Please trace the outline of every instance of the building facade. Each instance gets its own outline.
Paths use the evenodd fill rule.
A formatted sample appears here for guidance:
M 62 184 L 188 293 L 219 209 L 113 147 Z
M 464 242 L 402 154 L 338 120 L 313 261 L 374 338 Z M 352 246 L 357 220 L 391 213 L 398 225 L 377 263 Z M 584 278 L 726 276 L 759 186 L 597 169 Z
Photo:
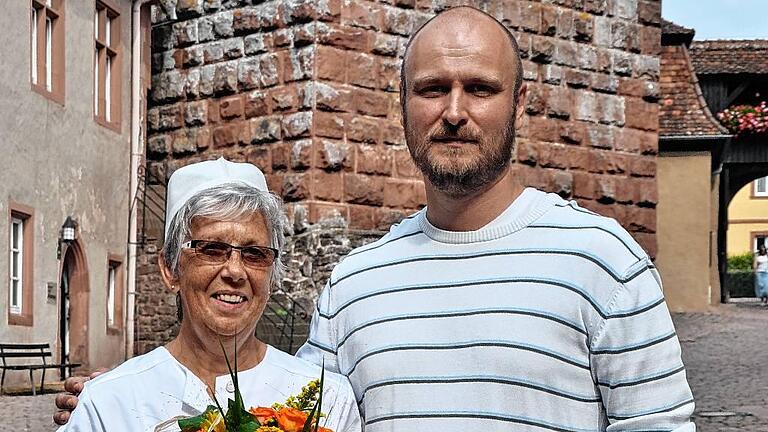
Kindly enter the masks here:
M 737 255 L 756 251 L 760 245 L 767 245 L 766 240 L 768 236 L 768 184 L 768 177 L 762 177 L 741 188 L 732 199 L 728 209 L 727 256 Z
M 305 297 L 310 304 L 334 263 L 358 242 L 369 241 L 396 221 L 425 205 L 425 196 L 420 175 L 411 162 L 400 123 L 399 76 L 402 55 L 409 35 L 434 13 L 457 4 L 474 4 L 499 19 L 518 37 L 529 94 L 527 117 L 516 140 L 515 169 L 528 185 L 577 199 L 582 205 L 619 220 L 652 255 L 656 254 L 657 165 L 660 29 L 660 0 L 517 1 L 451 1 L 275 0 L 263 2 L 190 0 L 177 3 L 173 14 L 156 11 L 153 17 L 152 80 L 148 111 L 147 168 L 159 187 L 179 166 L 220 156 L 255 164 L 265 172 L 270 189 L 282 196 L 294 225 L 288 256 L 290 273 L 284 284 L 285 294 Z M 159 217 L 150 210 L 145 217 L 137 287 L 136 349 L 142 353 L 164 342 L 173 332 L 176 319 L 173 297 L 165 292 L 158 280 L 155 258 L 162 241 Z
M 129 209 L 130 123 L 130 79 L 131 0 L 74 1 L 70 0 L 25 0 L 5 3 L 0 23 L 5 32 L 2 49 L 4 66 L 0 70 L 0 148 L 3 153 L 0 174 L 0 276 L 0 343 L 50 343 L 54 362 L 81 363 L 81 371 L 116 364 L 126 358 L 125 296 Z M 26 372 L 8 373 L 6 385 L 27 382 Z

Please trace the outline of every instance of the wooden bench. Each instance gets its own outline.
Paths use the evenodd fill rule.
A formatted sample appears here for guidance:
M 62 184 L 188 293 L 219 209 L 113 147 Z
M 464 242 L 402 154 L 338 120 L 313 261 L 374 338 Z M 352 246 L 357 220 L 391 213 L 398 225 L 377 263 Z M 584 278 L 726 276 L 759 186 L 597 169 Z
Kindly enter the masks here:
M 27 370 L 29 374 L 30 383 L 33 395 L 37 395 L 33 379 L 33 372 L 36 370 L 42 370 L 40 390 L 44 391 L 45 373 L 46 369 L 68 369 L 70 375 L 73 368 L 79 367 L 80 364 L 71 363 L 69 364 L 51 364 L 47 363 L 47 359 L 52 357 L 50 346 L 48 343 L 32 343 L 28 344 L 14 343 L 0 343 L 0 355 L 2 374 L 0 381 L 0 396 L 4 391 L 4 382 L 7 371 L 20 371 Z M 23 361 L 22 363 L 15 363 L 9 364 L 7 359 L 19 359 Z

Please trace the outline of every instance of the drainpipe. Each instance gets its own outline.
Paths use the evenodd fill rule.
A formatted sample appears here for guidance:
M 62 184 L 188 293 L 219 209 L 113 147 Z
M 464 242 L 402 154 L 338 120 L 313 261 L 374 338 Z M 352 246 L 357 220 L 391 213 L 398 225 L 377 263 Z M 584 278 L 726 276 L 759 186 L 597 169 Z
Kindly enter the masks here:
M 132 4 L 131 63 L 131 106 L 130 135 L 131 147 L 130 174 L 130 189 L 129 204 L 130 208 L 127 274 L 126 338 L 125 343 L 125 358 L 131 358 L 134 353 L 134 334 L 136 282 L 138 222 L 137 194 L 139 185 L 139 173 L 143 168 L 143 154 L 144 144 L 143 140 L 142 95 L 141 71 L 142 63 L 141 36 L 141 7 L 149 0 L 133 0 Z

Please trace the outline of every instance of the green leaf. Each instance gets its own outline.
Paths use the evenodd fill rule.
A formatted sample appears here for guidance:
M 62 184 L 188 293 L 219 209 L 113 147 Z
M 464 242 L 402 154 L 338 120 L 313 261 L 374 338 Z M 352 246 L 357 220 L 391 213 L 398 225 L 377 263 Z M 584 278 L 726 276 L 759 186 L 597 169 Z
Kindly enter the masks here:
M 321 375 L 319 385 L 318 399 L 316 403 L 310 412 L 304 425 L 303 424 L 302 432 L 317 432 L 319 428 L 319 422 L 321 415 L 321 411 L 322 399 L 324 384 L 324 358 L 321 367 Z M 314 419 L 314 428 L 312 428 L 312 423 Z

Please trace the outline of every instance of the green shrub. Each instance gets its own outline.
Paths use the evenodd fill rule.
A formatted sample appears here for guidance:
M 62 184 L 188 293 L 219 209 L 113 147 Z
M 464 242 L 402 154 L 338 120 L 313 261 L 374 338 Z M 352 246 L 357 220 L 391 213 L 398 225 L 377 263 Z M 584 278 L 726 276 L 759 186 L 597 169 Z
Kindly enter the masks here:
M 747 270 L 751 271 L 753 268 L 753 252 L 747 252 L 742 254 L 730 256 L 727 258 L 727 262 L 728 270 L 730 271 Z

